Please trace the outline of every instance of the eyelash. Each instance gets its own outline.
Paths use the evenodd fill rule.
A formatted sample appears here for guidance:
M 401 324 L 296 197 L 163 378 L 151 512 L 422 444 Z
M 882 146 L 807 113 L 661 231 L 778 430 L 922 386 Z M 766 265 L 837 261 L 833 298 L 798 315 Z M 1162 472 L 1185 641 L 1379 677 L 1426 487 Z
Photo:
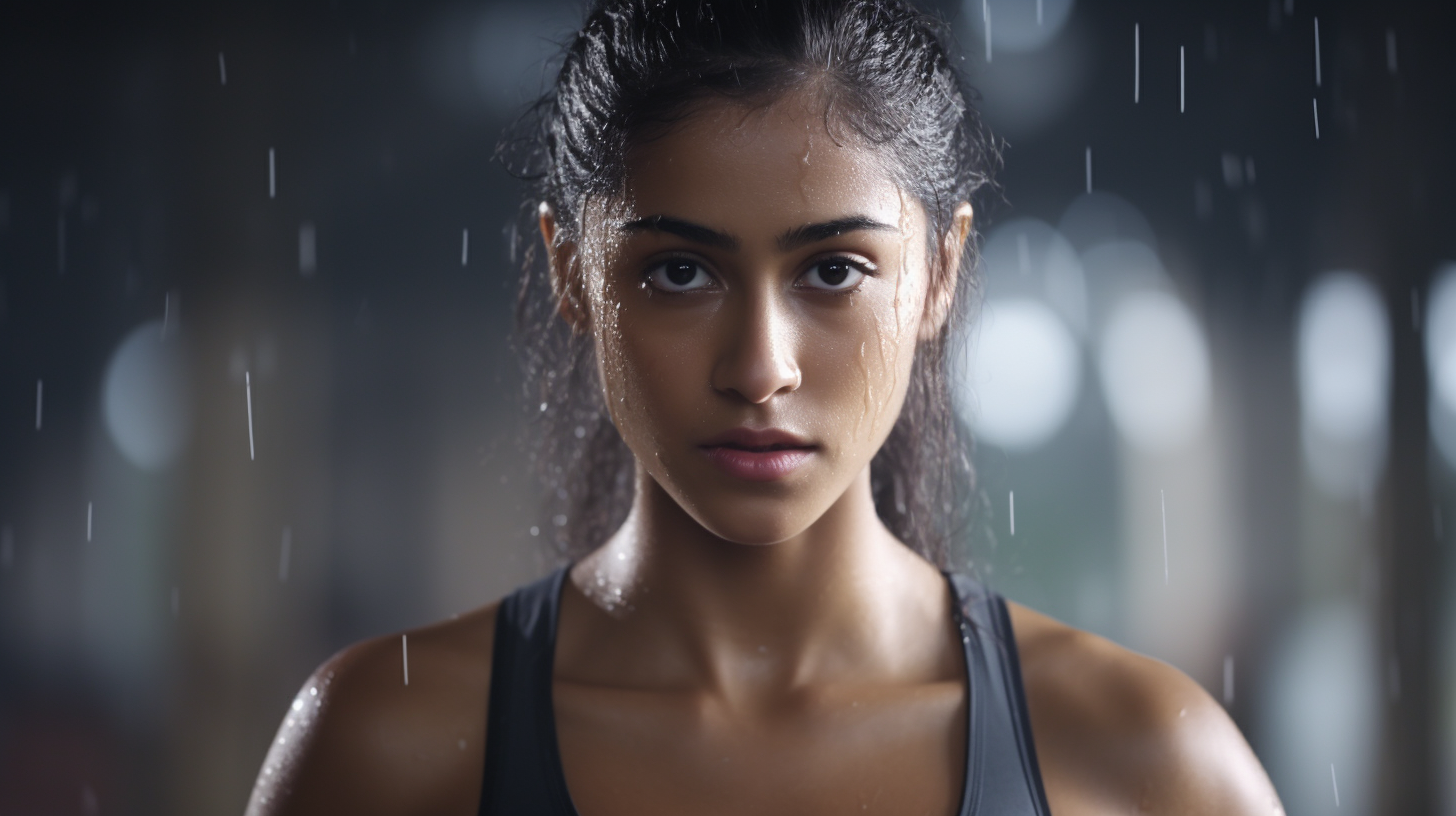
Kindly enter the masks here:
M 716 276 L 710 271 L 707 264 L 691 256 L 673 256 L 656 260 L 642 272 L 642 285 L 651 291 L 667 295 L 689 295 L 712 287 L 690 290 L 674 291 L 664 289 L 652 283 L 652 273 L 671 263 L 678 262 L 690 263 L 696 266 L 719 286 Z M 861 274 L 863 278 L 878 276 L 879 270 L 874 264 L 845 255 L 835 255 L 817 259 L 806 267 L 799 277 L 803 277 L 819 266 L 838 262 L 850 266 Z M 850 295 L 859 290 L 858 282 L 854 287 L 838 290 L 831 290 L 818 287 L 803 287 L 828 295 Z

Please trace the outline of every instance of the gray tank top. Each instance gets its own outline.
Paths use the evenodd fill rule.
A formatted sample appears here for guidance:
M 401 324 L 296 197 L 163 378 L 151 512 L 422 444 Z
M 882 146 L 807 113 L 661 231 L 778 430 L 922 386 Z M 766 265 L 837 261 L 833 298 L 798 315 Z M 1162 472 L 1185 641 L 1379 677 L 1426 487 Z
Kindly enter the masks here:
M 553 658 L 560 599 L 566 568 L 517 590 L 501 602 L 497 616 L 488 715 L 485 766 L 479 813 L 486 816 L 578 816 L 569 794 L 558 748 L 552 701 Z M 966 768 L 958 816 L 1050 816 L 1034 749 L 1014 638 L 1004 599 L 968 576 L 947 574 L 956 602 L 954 616 L 962 637 L 968 685 Z

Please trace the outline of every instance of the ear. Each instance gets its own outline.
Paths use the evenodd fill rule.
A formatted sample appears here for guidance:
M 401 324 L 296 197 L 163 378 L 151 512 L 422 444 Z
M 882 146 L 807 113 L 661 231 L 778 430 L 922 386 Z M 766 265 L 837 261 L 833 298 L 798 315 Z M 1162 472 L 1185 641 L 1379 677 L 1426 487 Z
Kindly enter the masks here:
M 924 341 L 932 340 L 939 335 L 949 316 L 953 304 L 966 242 L 970 236 L 973 223 L 973 210 L 969 202 L 962 202 L 954 211 L 951 224 L 942 241 L 940 256 L 933 268 L 930 287 L 926 295 L 925 306 L 919 333 L 919 340 Z
M 540 231 L 544 242 L 553 295 L 557 302 L 558 312 L 576 334 L 584 333 L 589 330 L 589 313 L 586 307 L 585 290 L 575 245 L 564 241 L 558 242 L 558 230 L 554 212 L 549 203 L 543 201 L 538 207 Z

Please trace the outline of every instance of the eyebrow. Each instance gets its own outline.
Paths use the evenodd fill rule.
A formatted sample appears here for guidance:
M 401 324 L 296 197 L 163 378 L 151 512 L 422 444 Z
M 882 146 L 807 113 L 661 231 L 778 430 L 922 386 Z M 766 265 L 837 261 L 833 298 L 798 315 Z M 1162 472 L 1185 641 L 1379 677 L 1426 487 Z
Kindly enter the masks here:
M 788 251 L 847 233 L 858 231 L 899 231 L 899 227 L 861 215 L 856 215 L 823 222 L 801 225 L 782 234 L 777 241 L 780 251 Z M 622 232 L 652 231 L 665 232 L 702 245 L 732 251 L 739 249 L 740 242 L 736 237 L 698 224 L 662 215 L 656 215 L 634 220 L 620 226 Z
M 788 251 L 847 233 L 858 231 L 899 231 L 899 227 L 861 215 L 856 215 L 824 222 L 804 225 L 790 230 L 778 238 L 778 244 L 781 250 Z

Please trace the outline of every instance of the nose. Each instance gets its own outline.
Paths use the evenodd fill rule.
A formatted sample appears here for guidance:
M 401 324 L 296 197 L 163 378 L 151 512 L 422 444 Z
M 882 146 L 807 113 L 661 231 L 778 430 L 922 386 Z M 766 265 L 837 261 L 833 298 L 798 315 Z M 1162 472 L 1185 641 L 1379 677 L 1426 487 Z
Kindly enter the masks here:
M 727 336 L 712 373 L 712 387 L 718 392 L 735 396 L 753 404 L 764 404 L 777 394 L 794 392 L 802 383 L 802 375 L 796 359 L 794 328 L 782 305 L 775 302 L 776 298 L 766 293 L 745 294 L 737 309 L 724 310 L 727 323 L 723 328 Z

